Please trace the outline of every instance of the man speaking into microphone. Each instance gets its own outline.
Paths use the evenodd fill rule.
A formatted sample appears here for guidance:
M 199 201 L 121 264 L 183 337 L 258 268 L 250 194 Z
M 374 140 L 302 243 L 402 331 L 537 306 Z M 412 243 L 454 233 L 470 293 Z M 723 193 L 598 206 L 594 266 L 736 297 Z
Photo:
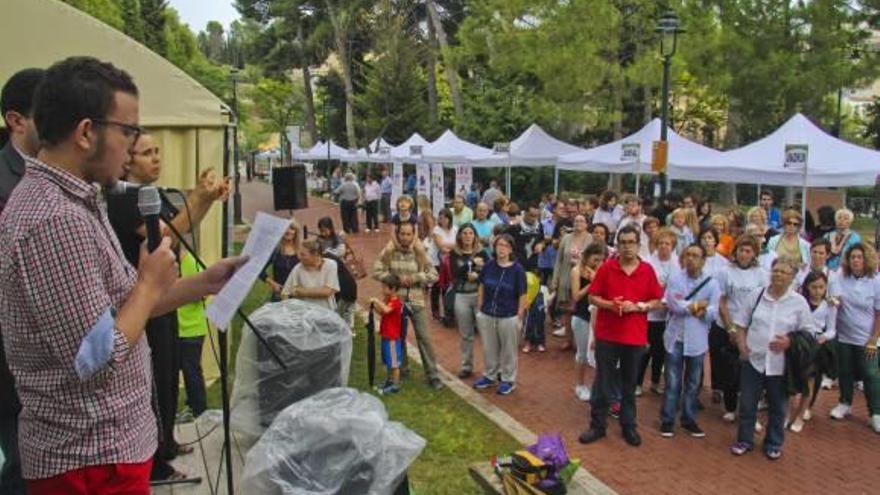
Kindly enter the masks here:
M 50 66 L 36 95 L 34 116 L 42 147 L 37 157 L 27 159 L 25 174 L 0 216 L 0 318 L 4 323 L 3 342 L 22 405 L 19 434 L 23 474 L 31 494 L 75 494 L 124 493 L 149 494 L 150 461 L 156 449 L 156 423 L 150 402 L 152 378 L 148 346 L 143 334 L 147 319 L 218 291 L 244 260 L 239 258 L 224 259 L 195 277 L 178 280 L 175 259 L 168 237 L 150 254 L 143 247 L 137 269 L 127 263 L 98 198 L 99 186 L 111 187 L 120 175 L 140 134 L 137 89 L 129 75 L 111 65 L 88 57 L 73 57 Z

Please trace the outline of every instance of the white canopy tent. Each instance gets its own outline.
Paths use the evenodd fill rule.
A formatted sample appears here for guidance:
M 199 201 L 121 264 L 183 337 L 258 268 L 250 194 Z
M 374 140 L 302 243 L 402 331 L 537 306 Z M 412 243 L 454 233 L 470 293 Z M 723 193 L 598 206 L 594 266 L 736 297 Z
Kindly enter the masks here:
M 492 153 L 492 150 L 466 141 L 456 136 L 452 131 L 447 129 L 437 140 L 423 147 L 420 163 L 441 163 L 446 164 L 467 163 L 469 156 L 480 156 Z
M 422 150 L 431 144 L 417 132 L 404 142 L 397 146 L 393 147 L 390 152 L 390 159 L 386 159 L 385 162 L 406 163 L 420 163 L 421 155 L 412 153 L 412 147 L 421 147 Z
M 348 150 L 337 145 L 332 140 L 328 143 L 320 141 L 306 152 L 301 154 L 295 154 L 293 158 L 301 160 L 340 160 L 349 154 Z
M 505 152 L 492 151 L 469 157 L 468 162 L 474 166 L 481 167 L 508 167 L 507 174 L 507 187 L 510 191 L 510 167 L 555 166 L 558 156 L 569 153 L 582 151 L 582 148 L 566 143 L 553 137 L 536 124 L 532 124 L 518 137 L 510 143 L 509 151 Z M 558 193 L 558 169 L 554 179 L 554 189 Z
M 836 138 L 824 132 L 801 114 L 796 114 L 778 129 L 766 137 L 743 147 L 725 152 L 715 161 L 684 163 L 674 163 L 670 160 L 669 172 L 674 179 L 691 180 L 703 180 L 761 184 L 782 186 L 833 187 L 873 185 L 880 171 L 880 152 L 861 147 Z M 792 145 L 808 145 L 806 167 L 786 167 L 786 147 Z
M 564 170 L 619 173 L 651 173 L 652 153 L 653 142 L 660 140 L 661 119 L 655 118 L 641 129 L 633 134 L 616 141 L 578 152 L 561 155 L 557 161 L 557 166 Z M 721 158 L 721 152 L 691 141 L 679 135 L 669 128 L 666 139 L 669 143 L 668 160 L 669 168 L 673 165 L 708 164 L 717 163 Z

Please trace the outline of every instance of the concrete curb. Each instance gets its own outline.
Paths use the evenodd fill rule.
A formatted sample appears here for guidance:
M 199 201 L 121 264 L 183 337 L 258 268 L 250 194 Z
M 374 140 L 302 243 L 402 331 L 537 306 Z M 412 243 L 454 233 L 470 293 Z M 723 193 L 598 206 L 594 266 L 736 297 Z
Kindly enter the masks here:
M 507 413 L 476 392 L 461 380 L 438 364 L 438 370 L 441 380 L 450 390 L 470 404 L 482 414 L 523 445 L 529 445 L 537 442 L 537 435 Z M 605 495 L 616 495 L 616 492 L 581 466 L 574 475 L 573 481 L 588 494 Z M 407 358 L 422 365 L 422 361 L 416 345 L 407 345 Z M 366 311 L 358 307 L 360 314 L 366 319 Z

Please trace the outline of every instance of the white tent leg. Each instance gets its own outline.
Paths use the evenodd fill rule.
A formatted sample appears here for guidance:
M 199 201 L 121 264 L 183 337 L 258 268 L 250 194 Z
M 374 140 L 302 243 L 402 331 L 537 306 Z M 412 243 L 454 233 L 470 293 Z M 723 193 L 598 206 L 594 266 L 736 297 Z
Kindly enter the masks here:
M 510 197 L 511 193 L 511 167 L 507 167 L 506 174 L 506 188 L 507 196 Z
M 758 205 L 760 205 L 760 198 L 762 190 L 762 188 L 761 184 L 757 184 L 756 203 Z
M 558 197 L 559 191 L 559 169 L 556 167 L 554 167 L 554 195 Z
M 635 191 L 634 193 L 637 197 L 639 193 L 640 183 L 640 174 L 636 173 L 635 176 Z

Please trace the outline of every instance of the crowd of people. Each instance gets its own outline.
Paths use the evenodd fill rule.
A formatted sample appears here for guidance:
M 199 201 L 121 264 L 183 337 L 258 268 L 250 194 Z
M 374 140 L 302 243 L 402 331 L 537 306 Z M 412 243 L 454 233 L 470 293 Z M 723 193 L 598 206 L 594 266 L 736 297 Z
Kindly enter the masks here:
M 821 390 L 839 387 L 839 398 L 829 417 L 840 420 L 851 414 L 854 388 L 864 389 L 870 427 L 880 434 L 880 365 L 876 350 L 880 336 L 880 287 L 875 250 L 852 229 L 853 213 L 845 208 L 820 207 L 817 221 L 795 208 L 777 208 L 772 191 L 762 190 L 759 205 L 742 212 L 736 208 L 714 213 L 712 202 L 670 191 L 658 205 L 633 195 L 607 191 L 586 198 L 543 196 L 542 201 L 518 206 L 492 182 L 482 195 L 456 195 L 448 207 L 435 216 L 430 204 L 405 194 L 398 198 L 394 216 L 383 209 L 383 219 L 392 225 L 392 239 L 375 262 L 373 274 L 411 317 L 422 357 L 432 378 L 436 368 L 429 334 L 425 330 L 425 299 L 434 318 L 456 326 L 460 334 L 459 379 L 473 379 L 473 388 L 508 395 L 517 389 L 518 354 L 548 351 L 545 328 L 560 341 L 559 350 L 575 352 L 574 394 L 591 405 L 590 426 L 579 438 L 587 444 L 606 436 L 608 414 L 619 419 L 626 442 L 637 447 L 641 442 L 636 420 L 636 398 L 645 390 L 662 397 L 659 434 L 672 438 L 678 426 L 691 437 L 705 436 L 697 417 L 705 407 L 698 394 L 706 383 L 724 421 L 739 424 L 730 452 L 740 456 L 753 448 L 755 430 L 767 429 L 762 450 L 770 460 L 781 457 L 784 431 L 801 432 L 813 415 L 811 408 Z M 478 334 L 483 352 L 483 370 L 474 369 L 473 343 Z M 399 374 L 389 374 L 388 392 L 400 391 Z M 768 409 L 767 424 L 756 421 L 758 408 Z M 382 170 L 383 183 L 390 191 L 390 177 Z M 591 383 L 588 368 L 595 368 Z

